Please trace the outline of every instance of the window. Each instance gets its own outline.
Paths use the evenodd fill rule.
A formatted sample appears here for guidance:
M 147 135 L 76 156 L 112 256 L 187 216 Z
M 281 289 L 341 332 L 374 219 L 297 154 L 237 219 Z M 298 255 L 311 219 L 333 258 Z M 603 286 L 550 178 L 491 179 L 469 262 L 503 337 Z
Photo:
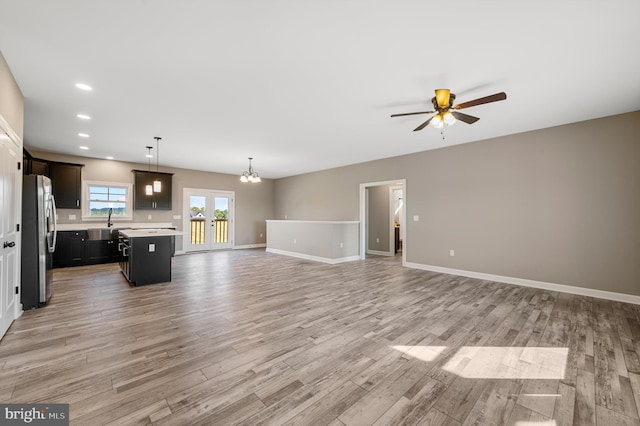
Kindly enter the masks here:
M 132 197 L 132 184 L 128 183 L 120 183 L 93 181 L 83 181 L 83 188 L 84 200 L 83 204 L 83 219 L 104 219 L 108 217 L 109 209 L 112 209 L 112 219 L 132 219 L 132 212 L 133 208 Z

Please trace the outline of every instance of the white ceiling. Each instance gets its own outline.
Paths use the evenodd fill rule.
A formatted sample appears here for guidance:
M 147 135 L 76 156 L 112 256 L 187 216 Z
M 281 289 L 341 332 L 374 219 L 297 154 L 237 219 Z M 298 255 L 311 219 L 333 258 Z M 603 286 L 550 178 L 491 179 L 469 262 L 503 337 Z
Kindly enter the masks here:
M 238 174 L 247 168 L 249 155 L 254 157 L 254 168 L 264 177 L 275 178 L 632 111 L 640 109 L 639 0 L 494 1 L 460 0 L 454 2 L 343 0 L 185 0 L 0 0 L 0 47 L 25 97 L 25 145 L 32 149 L 145 163 L 146 145 L 155 145 L 153 136 L 161 136 L 159 165 Z M 430 116 L 390 118 L 389 114 L 429 109 L 435 88 L 450 88 L 460 102 L 503 91 L 509 99 L 464 110 L 482 119 L 471 126 L 460 122 L 445 130 L 446 140 L 431 126 L 419 132 L 411 131 Z M 73 87 L 76 82 L 89 83 L 95 90 L 85 93 Z M 75 117 L 78 112 L 92 116 L 88 123 Z M 78 138 L 79 131 L 91 134 L 89 139 Z M 79 145 L 89 145 L 90 151 L 79 151 Z

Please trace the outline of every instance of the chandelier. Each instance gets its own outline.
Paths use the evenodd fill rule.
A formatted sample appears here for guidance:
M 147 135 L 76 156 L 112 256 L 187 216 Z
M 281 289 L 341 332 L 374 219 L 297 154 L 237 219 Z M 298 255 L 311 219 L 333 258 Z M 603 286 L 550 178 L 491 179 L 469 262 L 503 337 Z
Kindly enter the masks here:
M 249 156 L 249 167 L 248 171 L 244 171 L 241 176 L 240 179 L 241 182 L 250 182 L 257 183 L 261 182 L 261 179 L 256 171 L 253 170 L 251 162 L 253 158 Z

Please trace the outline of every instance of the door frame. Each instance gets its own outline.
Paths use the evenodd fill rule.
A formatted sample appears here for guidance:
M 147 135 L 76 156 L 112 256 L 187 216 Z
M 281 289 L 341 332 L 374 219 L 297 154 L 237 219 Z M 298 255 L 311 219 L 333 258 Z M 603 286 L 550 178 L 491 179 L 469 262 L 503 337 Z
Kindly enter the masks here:
M 200 188 L 189 188 L 185 187 L 183 191 L 183 251 L 186 253 L 200 251 L 207 251 L 229 249 L 233 249 L 235 245 L 235 191 Z M 188 239 L 190 238 L 190 230 L 189 197 L 191 192 L 203 192 L 214 196 L 219 194 L 228 196 L 230 200 L 229 209 L 228 238 L 228 244 L 223 247 L 217 247 L 205 248 L 202 250 L 187 250 Z
M 366 255 L 367 216 L 366 188 L 380 186 L 390 186 L 403 189 L 403 196 L 404 200 L 401 218 L 400 237 L 403 241 L 402 260 L 402 266 L 406 264 L 407 243 L 406 234 L 406 229 L 407 225 L 406 216 L 407 197 L 406 178 L 398 179 L 384 181 L 361 183 L 359 187 L 359 212 L 360 220 L 359 253 L 360 259 L 365 259 Z M 391 229 L 390 233 L 393 233 L 393 229 Z

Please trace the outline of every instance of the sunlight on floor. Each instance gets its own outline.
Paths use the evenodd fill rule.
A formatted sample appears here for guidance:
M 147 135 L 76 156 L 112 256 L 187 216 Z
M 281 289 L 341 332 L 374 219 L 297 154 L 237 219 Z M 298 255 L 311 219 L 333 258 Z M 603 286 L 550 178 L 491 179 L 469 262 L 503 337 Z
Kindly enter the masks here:
M 461 377 L 479 379 L 563 379 L 567 362 L 568 348 L 560 347 L 495 347 L 463 346 L 446 363 L 442 368 Z M 433 361 L 440 356 L 447 347 L 443 346 L 390 346 L 394 349 L 420 360 L 427 362 Z
M 394 349 L 404 353 L 414 358 L 427 362 L 435 360 L 447 347 L 445 346 L 403 346 L 390 346 Z

